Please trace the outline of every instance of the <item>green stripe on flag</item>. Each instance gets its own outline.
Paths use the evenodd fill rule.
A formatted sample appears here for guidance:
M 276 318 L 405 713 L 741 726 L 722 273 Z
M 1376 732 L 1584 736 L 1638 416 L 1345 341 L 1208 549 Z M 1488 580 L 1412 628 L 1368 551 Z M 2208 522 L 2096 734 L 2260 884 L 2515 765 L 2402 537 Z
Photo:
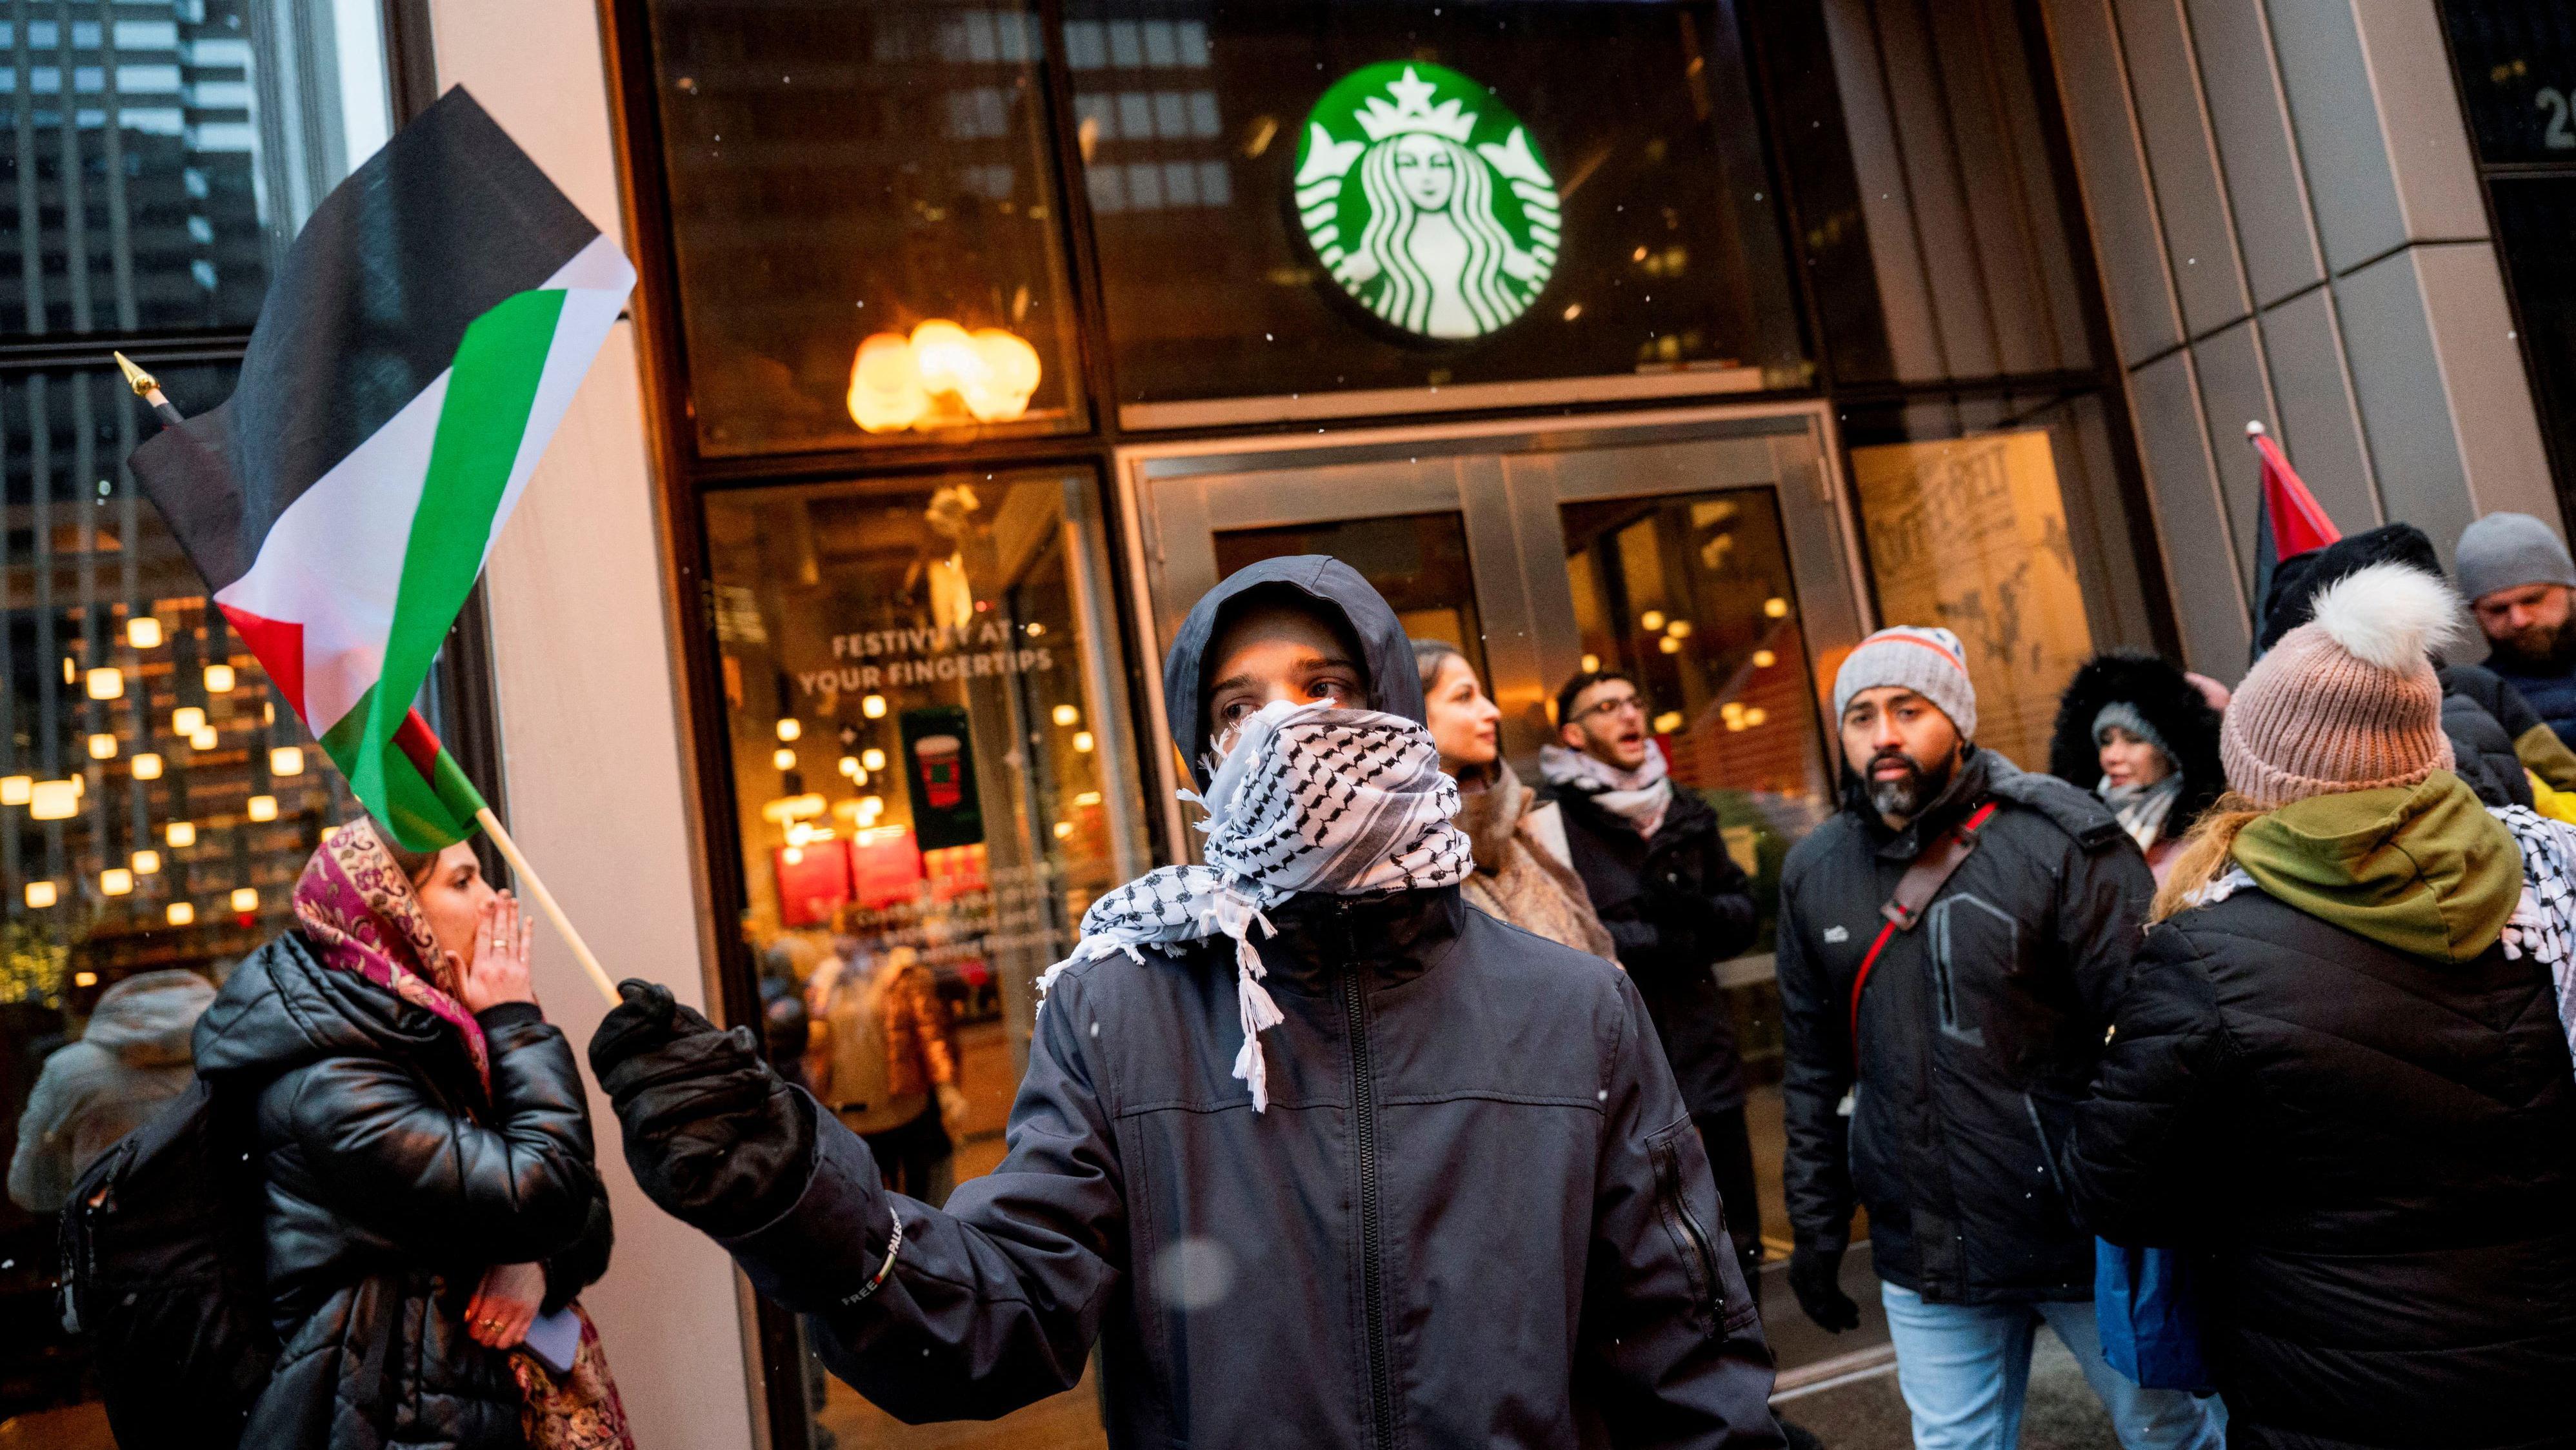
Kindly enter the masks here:
M 487 804 L 451 755 L 441 747 L 428 775 L 392 737 L 370 747 L 366 730 L 379 691 L 371 690 L 319 743 L 353 783 L 364 773 L 372 780 L 374 794 L 360 793 L 371 812 L 391 829 L 397 840 L 412 850 L 436 850 L 469 837 L 478 829 L 474 815 Z
M 481 567 L 501 500 L 526 437 L 531 409 L 566 299 L 561 290 L 532 290 L 507 298 L 470 324 L 454 358 L 429 458 L 424 486 L 408 537 L 383 666 L 368 699 L 329 731 L 323 742 L 359 797 L 409 849 L 438 849 L 472 833 L 470 812 L 460 823 L 441 792 L 393 743 Z M 364 722 L 346 754 L 336 740 L 356 721 Z M 442 752 L 440 776 L 455 769 Z

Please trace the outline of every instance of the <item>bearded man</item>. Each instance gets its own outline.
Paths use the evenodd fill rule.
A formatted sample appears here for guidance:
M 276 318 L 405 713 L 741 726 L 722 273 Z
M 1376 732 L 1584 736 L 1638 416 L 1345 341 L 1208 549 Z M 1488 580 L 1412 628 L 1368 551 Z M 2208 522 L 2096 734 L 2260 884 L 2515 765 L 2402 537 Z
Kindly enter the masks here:
M 1784 868 L 1776 953 L 1786 1038 L 1786 1189 L 1795 1242 L 1789 1279 L 1804 1312 L 1831 1332 L 1857 1327 L 1860 1312 L 1839 1281 L 1856 1204 L 1868 1207 L 1871 1258 L 1919 1448 L 2015 1445 L 2035 1328 L 2044 1323 L 2071 1349 L 2127 1447 L 2216 1448 L 2224 1433 L 2216 1402 L 2135 1385 L 2103 1361 L 2094 1320 L 2095 1240 L 2071 1216 L 2057 1158 L 2101 1051 L 2105 1026 L 2125 988 L 2154 886 L 2143 856 L 2108 808 L 2091 794 L 1976 747 L 1976 696 L 1958 639 L 1945 628 L 1894 627 L 1869 636 L 1842 664 L 1832 692 L 1844 765 L 1845 806 L 1790 853 Z
M 1497 922 L 1460 898 L 1473 857 L 1429 731 L 1410 641 L 1387 603 L 1345 563 L 1305 555 L 1247 566 L 1200 600 L 1179 631 L 1163 672 L 1171 730 L 1193 759 L 1203 861 L 1156 870 L 1091 902 L 1070 958 L 1049 971 L 1000 1167 L 955 1189 L 943 1209 L 889 1190 L 867 1143 L 757 1060 L 746 1028 L 721 1033 L 652 984 L 630 981 L 590 1047 L 638 1182 L 657 1204 L 721 1242 L 762 1293 L 800 1313 L 827 1368 L 905 1422 L 989 1418 L 1078 1384 L 1097 1347 L 1103 1427 L 1116 1450 L 1189 1445 L 1377 1450 L 1443 1446 L 1777 1450 L 1771 1364 L 1698 1139 L 1635 987 L 1608 962 Z
M 2457 579 L 2492 650 L 2487 667 L 2514 687 L 2561 740 L 2576 740 L 2576 627 L 2570 627 L 2571 587 L 2576 587 L 2576 560 L 2548 525 L 2528 514 L 2497 512 L 2477 519 L 2464 530 L 2456 549 Z

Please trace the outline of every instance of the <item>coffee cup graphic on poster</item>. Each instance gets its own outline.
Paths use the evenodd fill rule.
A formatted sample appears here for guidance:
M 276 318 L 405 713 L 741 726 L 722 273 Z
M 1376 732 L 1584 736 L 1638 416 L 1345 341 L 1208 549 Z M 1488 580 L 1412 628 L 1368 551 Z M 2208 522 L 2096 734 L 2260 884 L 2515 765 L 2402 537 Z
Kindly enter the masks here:
M 902 711 L 899 722 L 906 767 L 905 776 L 917 843 L 925 851 L 980 844 L 986 837 L 976 788 L 972 736 L 966 709 L 941 705 Z

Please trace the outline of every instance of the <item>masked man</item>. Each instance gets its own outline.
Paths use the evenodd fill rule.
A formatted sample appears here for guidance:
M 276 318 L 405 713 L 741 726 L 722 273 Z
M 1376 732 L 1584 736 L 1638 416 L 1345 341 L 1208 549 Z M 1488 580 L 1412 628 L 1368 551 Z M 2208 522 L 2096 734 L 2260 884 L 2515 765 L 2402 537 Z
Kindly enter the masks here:
M 1856 1203 L 1868 1207 L 1872 1258 L 1919 1450 L 1985 1450 L 2016 1445 L 2035 1327 L 2045 1322 L 2072 1350 L 2128 1450 L 2217 1450 L 2223 1430 L 2213 1402 L 2130 1383 L 2102 1359 L 2094 1319 L 2095 1242 L 2070 1213 L 2057 1157 L 2090 1081 L 2113 1005 L 2125 989 L 2153 890 L 2147 864 L 2112 812 L 2089 793 L 1975 747 L 1976 697 L 1957 638 L 1944 628 L 1889 628 L 1870 636 L 1844 660 L 1832 691 L 1845 773 L 1845 807 L 1794 848 L 1784 866 L 1776 953 L 1786 1038 L 1787 1201 L 1796 1239 L 1789 1279 L 1803 1309 L 1828 1331 L 1857 1327 L 1858 1309 L 1838 1284 Z M 1966 853 L 1901 931 L 1882 912 L 1919 861 Z
M 1245 568 L 1196 605 L 1165 663 L 1172 735 L 1193 745 L 1207 865 L 1161 868 L 1093 903 L 1072 958 L 1051 970 L 1000 1167 L 957 1188 L 942 1211 L 887 1191 L 863 1141 L 766 1072 L 742 1030 L 722 1034 L 648 984 L 631 982 L 590 1049 L 638 1180 L 658 1204 L 722 1242 L 764 1294 L 807 1315 L 824 1362 L 877 1405 L 906 1421 L 991 1417 L 1075 1385 L 1097 1343 L 1109 1441 L 1116 1446 L 1776 1446 L 1769 1360 L 1695 1133 L 1636 992 L 1612 966 L 1470 911 L 1455 887 L 1471 864 L 1452 782 L 1439 772 L 1407 639 L 1390 607 L 1347 565 L 1312 555 Z

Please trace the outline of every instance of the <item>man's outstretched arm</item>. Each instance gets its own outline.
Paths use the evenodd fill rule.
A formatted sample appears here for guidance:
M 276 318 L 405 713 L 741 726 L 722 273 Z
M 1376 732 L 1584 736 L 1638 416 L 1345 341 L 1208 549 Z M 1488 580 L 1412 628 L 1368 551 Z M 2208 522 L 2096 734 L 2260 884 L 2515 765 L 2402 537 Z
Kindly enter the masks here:
M 1077 1384 L 1124 1257 L 1124 1185 L 1073 1025 L 1082 1012 L 1078 978 L 1066 978 L 1040 1016 L 1000 1168 L 959 1188 L 946 1212 L 885 1190 L 867 1145 L 803 1094 L 785 1086 L 753 1054 L 748 1032 L 722 1033 L 657 989 L 633 983 L 592 1044 L 592 1063 L 620 1116 L 628 1160 L 649 1197 L 721 1243 L 768 1298 L 814 1318 L 823 1363 L 882 1409 L 908 1422 L 989 1417 Z

